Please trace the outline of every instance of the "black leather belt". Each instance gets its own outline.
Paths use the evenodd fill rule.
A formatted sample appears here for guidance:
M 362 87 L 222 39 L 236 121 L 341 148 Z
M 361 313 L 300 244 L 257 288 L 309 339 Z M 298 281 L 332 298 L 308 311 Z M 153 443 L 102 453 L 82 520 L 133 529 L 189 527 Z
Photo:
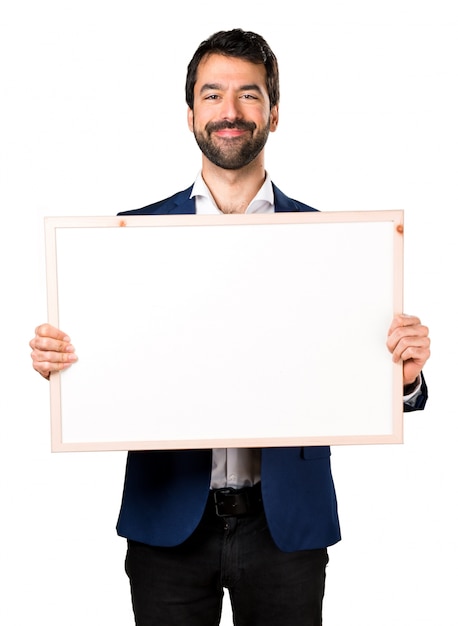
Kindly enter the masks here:
M 255 486 L 240 489 L 226 488 L 212 490 L 211 495 L 215 507 L 216 515 L 220 517 L 243 516 L 252 515 L 259 512 L 262 508 L 261 486 L 258 482 Z

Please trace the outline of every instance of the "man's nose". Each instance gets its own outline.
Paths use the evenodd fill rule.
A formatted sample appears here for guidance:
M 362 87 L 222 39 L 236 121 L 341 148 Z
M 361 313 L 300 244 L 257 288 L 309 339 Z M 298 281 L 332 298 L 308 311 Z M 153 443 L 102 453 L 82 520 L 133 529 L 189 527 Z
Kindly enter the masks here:
M 241 117 L 239 102 L 238 97 L 226 96 L 223 100 L 221 106 L 220 114 L 221 118 L 226 120 L 233 121 Z

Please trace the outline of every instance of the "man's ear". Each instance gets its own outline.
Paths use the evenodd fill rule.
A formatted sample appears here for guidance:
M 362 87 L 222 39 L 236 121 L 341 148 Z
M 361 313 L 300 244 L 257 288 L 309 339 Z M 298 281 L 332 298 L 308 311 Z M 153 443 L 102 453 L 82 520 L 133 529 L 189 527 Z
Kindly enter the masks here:
M 273 106 L 270 112 L 270 132 L 275 132 L 276 128 L 277 129 L 279 117 L 279 113 L 278 104 Z
M 193 121 L 194 117 L 193 115 L 193 111 L 189 106 L 188 108 L 187 115 L 188 127 L 191 132 L 193 132 Z

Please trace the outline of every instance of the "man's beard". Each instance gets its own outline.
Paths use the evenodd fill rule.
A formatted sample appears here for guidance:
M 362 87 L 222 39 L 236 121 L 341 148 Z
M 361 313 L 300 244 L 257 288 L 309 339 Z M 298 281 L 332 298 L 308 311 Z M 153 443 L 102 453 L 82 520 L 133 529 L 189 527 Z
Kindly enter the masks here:
M 224 169 L 233 170 L 240 169 L 252 162 L 259 154 L 265 146 L 269 133 L 269 125 L 259 129 L 257 135 L 253 137 L 253 131 L 258 127 L 252 122 L 248 122 L 241 120 L 233 122 L 224 121 L 218 122 L 211 122 L 206 125 L 203 132 L 197 132 L 194 126 L 194 136 L 199 147 L 202 152 L 213 164 Z M 219 144 L 214 143 L 212 139 L 212 132 L 223 129 L 238 129 L 250 131 L 251 135 L 248 139 L 244 137 L 236 138 L 219 138 Z

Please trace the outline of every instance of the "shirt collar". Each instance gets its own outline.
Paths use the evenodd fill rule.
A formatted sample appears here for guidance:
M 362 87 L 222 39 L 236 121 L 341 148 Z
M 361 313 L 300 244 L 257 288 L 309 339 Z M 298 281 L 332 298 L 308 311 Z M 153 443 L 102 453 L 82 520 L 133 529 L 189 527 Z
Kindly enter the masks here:
M 216 204 L 211 193 L 202 176 L 201 172 L 199 172 L 192 189 L 190 197 L 195 197 L 196 201 L 196 213 L 221 213 Z M 269 212 L 274 210 L 274 196 L 272 182 L 268 173 L 266 172 L 265 180 L 262 186 L 248 206 L 245 213 Z

